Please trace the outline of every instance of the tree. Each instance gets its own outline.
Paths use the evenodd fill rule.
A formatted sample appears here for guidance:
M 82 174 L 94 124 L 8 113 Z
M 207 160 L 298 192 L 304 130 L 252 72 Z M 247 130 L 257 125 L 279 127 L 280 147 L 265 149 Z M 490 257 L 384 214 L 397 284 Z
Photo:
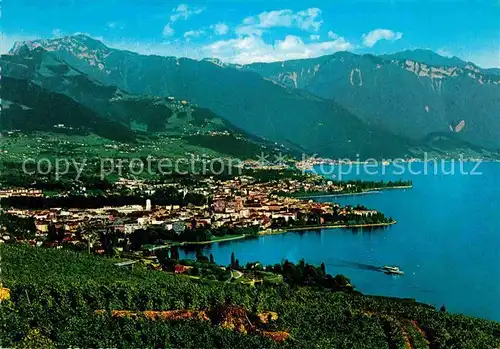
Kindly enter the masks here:
M 196 252 L 196 259 L 198 262 L 202 262 L 205 263 L 209 261 L 209 259 L 205 256 L 204 255 L 203 256 L 202 249 L 198 249 Z
M 211 264 L 215 263 L 213 254 L 211 252 L 209 257 L 210 259 L 210 263 L 213 263 Z
M 48 241 L 56 241 L 58 237 L 58 235 L 57 230 L 55 226 L 51 221 L 48 226 L 47 237 Z
M 231 268 L 235 268 L 236 263 L 235 262 L 236 259 L 235 256 L 234 252 L 232 252 L 231 257 Z
M 24 239 L 34 239 L 36 230 L 35 219 L 32 217 L 24 218 L 13 215 L 7 214 L 0 214 L 0 226 L 5 228 L 4 229 L 16 237 Z
M 320 268 L 324 275 L 325 273 L 326 275 L 326 271 L 325 264 L 323 263 L 321 263 Z
M 171 253 L 170 258 L 171 259 L 175 260 L 179 260 L 179 250 L 178 246 L 172 246 L 170 250 Z
M 446 312 L 447 311 L 445 305 L 443 304 L 440 308 L 440 312 Z

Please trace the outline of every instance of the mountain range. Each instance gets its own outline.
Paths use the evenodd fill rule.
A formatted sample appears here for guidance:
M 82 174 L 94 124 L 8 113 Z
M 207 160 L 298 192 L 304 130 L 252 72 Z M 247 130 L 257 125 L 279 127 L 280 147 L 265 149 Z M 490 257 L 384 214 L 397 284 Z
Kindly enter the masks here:
M 140 54 L 111 48 L 96 40 L 83 35 L 18 43 L 0 61 L 4 76 L 38 86 L 45 91 L 66 97 L 96 114 L 98 119 L 117 124 L 128 132 L 179 132 L 188 128 L 213 127 L 243 134 L 247 137 L 273 143 L 295 151 L 334 157 L 376 157 L 417 156 L 426 150 L 443 156 L 464 153 L 479 156 L 500 150 L 498 114 L 500 107 L 500 75 L 494 70 L 483 69 L 457 58 L 447 58 L 425 50 L 401 52 L 393 55 L 358 55 L 346 52 L 311 59 L 244 65 L 227 64 L 215 59 L 196 60 Z M 16 126 L 13 116 L 6 125 L 2 116 L 2 128 L 19 127 L 27 124 L 25 116 Z M 6 84 L 3 90 L 19 85 Z
M 323 98 L 335 100 L 370 125 L 382 127 L 402 136 L 416 140 L 434 132 L 455 133 L 462 139 L 484 147 L 499 149 L 500 129 L 499 115 L 500 105 L 500 76 L 495 74 L 495 70 L 484 70 L 470 63 L 464 62 L 455 57 L 451 58 L 442 57 L 430 51 L 419 50 L 402 52 L 392 55 L 375 56 L 371 55 L 359 55 L 343 52 L 314 59 L 265 64 L 253 64 L 241 67 L 242 70 L 254 71 L 266 78 L 286 87 L 305 90 Z

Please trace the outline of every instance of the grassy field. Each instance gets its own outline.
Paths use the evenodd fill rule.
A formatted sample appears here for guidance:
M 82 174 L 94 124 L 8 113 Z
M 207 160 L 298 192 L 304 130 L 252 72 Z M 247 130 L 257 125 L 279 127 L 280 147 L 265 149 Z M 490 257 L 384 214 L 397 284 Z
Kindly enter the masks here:
M 168 157 L 174 159 L 188 156 L 193 153 L 205 154 L 209 156 L 224 156 L 222 152 L 217 152 L 191 144 L 178 136 L 174 137 L 163 135 L 140 137 L 138 144 L 126 144 L 113 141 L 91 134 L 84 136 L 57 134 L 37 132 L 30 135 L 9 136 L 0 138 L 0 148 L 3 152 L 3 161 L 17 161 L 23 158 L 37 158 L 46 157 L 53 158 L 70 156 L 79 158 L 86 157 L 115 158 L 127 158 L 152 156 L 157 157 Z

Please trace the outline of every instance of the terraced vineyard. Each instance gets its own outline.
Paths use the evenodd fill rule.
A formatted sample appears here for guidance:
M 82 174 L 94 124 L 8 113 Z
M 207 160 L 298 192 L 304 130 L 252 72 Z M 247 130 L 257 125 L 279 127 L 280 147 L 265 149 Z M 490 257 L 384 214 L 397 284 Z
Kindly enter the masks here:
M 374 297 L 302 287 L 294 287 L 284 284 L 251 287 L 246 285 L 209 281 L 193 280 L 139 267 L 132 270 L 119 268 L 114 265 L 115 260 L 61 250 L 39 249 L 24 246 L 0 246 L 2 258 L 2 281 L 4 289 L 0 322 L 2 347 L 33 347 L 40 342 L 45 347 L 197 347 L 257 348 L 255 347 L 388 348 L 493 348 L 500 345 L 500 323 L 437 311 L 431 307 L 408 300 Z M 266 312 L 272 312 L 270 316 L 261 316 Z

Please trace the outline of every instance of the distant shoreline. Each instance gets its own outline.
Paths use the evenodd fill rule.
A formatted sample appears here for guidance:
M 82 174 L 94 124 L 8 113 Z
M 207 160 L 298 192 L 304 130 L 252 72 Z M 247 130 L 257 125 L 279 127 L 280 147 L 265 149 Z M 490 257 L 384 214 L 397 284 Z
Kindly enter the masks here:
M 342 192 L 338 194 L 332 193 L 318 194 L 298 196 L 292 196 L 293 198 L 300 199 L 314 198 L 323 197 L 327 197 L 348 196 L 361 195 L 374 194 L 379 193 L 385 190 L 404 189 L 408 189 L 413 188 L 412 184 L 407 186 L 395 186 L 385 187 L 373 188 L 365 190 L 360 192 L 346 193 L 342 193 Z
M 260 231 L 256 235 L 244 234 L 236 236 L 206 241 L 196 242 L 180 242 L 178 246 L 194 245 L 198 245 L 211 244 L 221 242 L 244 239 L 245 238 L 254 236 L 261 237 L 259 236 L 274 235 L 283 234 L 288 232 L 303 231 L 323 229 L 335 229 L 340 228 L 347 229 L 351 228 L 378 227 L 390 226 L 396 224 L 398 221 L 391 221 L 393 222 L 383 223 L 362 224 L 350 225 L 321 225 L 301 227 L 292 227 L 285 229 L 271 229 Z
M 206 244 L 210 244 L 220 242 L 235 240 L 246 238 L 247 236 L 251 236 L 252 235 L 243 234 L 241 235 L 240 235 L 229 237 L 211 240 L 207 241 L 195 242 L 181 242 L 181 245 L 193 245 Z
M 283 229 L 267 230 L 259 232 L 257 236 L 274 235 L 281 234 L 289 232 L 302 231 L 324 229 L 334 229 L 341 228 L 346 229 L 353 228 L 376 227 L 381 227 L 394 225 L 398 222 L 394 220 L 394 221 L 386 223 L 359 224 L 353 225 L 320 225 L 316 226 L 296 227 L 291 227 L 288 229 Z

